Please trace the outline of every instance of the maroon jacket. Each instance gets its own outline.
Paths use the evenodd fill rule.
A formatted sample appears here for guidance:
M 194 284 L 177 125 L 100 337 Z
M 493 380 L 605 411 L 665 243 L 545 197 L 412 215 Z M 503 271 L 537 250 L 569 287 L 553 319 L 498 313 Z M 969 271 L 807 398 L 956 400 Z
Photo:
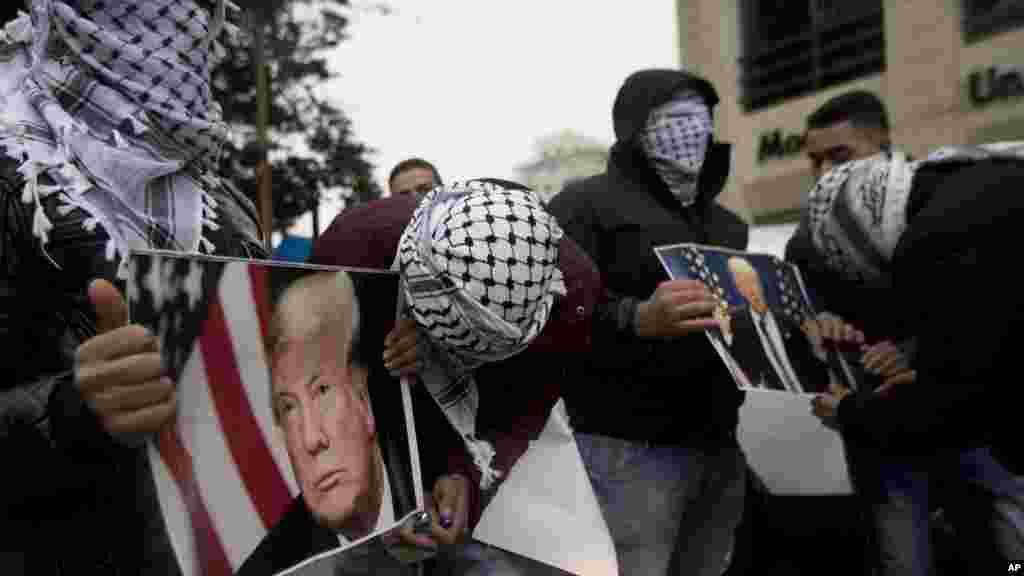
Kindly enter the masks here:
M 497 455 L 494 465 L 504 476 L 542 430 L 553 405 L 562 394 L 562 386 L 576 381 L 590 348 L 594 310 L 603 289 L 597 267 L 571 239 L 565 236 L 560 243 L 559 265 L 565 280 L 568 295 L 559 298 L 545 328 L 525 351 L 515 357 L 483 366 L 476 373 L 481 398 L 477 421 L 478 434 L 494 444 Z M 402 196 L 382 199 L 348 209 L 341 213 L 314 244 L 310 260 L 312 264 L 384 269 L 391 268 L 401 235 L 412 217 L 418 201 L 413 197 Z M 460 440 L 431 400 L 432 417 L 423 419 L 417 414 L 417 432 L 428 490 L 439 473 L 462 473 L 471 479 L 470 530 L 478 523 L 484 504 L 478 489 L 480 475 Z M 447 469 L 432 471 L 436 466 L 442 466 L 446 459 Z

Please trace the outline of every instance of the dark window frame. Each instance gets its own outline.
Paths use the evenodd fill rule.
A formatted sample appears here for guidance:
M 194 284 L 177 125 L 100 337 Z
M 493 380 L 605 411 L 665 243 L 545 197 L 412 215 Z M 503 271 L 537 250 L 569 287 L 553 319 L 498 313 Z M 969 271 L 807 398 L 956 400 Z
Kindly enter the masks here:
M 822 0 L 807 0 L 807 28 L 772 41 L 764 40 L 758 29 L 758 22 L 765 22 L 758 12 L 764 5 L 757 0 L 741 0 L 740 10 L 743 56 L 739 59 L 741 106 L 746 112 L 754 112 L 843 83 L 884 72 L 885 66 L 884 9 L 882 1 L 833 2 L 831 14 L 826 14 L 826 3 Z M 853 56 L 841 54 L 860 47 Z
M 1019 0 L 1004 1 L 986 10 L 978 4 L 988 4 L 979 0 L 962 0 L 962 27 L 965 42 L 969 44 L 985 40 L 993 36 L 1016 29 L 1024 27 L 1024 3 Z

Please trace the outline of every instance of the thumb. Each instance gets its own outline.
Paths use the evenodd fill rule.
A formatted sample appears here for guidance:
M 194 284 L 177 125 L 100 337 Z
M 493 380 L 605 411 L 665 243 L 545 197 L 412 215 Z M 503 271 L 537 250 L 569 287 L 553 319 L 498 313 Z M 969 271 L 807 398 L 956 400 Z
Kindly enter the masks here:
M 439 516 L 439 522 L 443 529 L 447 529 L 451 527 L 453 523 L 459 496 L 459 487 L 457 482 L 451 477 L 446 476 L 439 479 L 435 484 L 433 492 L 433 497 L 436 503 Z
M 96 314 L 97 333 L 101 334 L 128 325 L 128 306 L 120 291 L 111 283 L 104 279 L 98 279 L 91 282 L 88 288 L 89 299 L 95 310 Z

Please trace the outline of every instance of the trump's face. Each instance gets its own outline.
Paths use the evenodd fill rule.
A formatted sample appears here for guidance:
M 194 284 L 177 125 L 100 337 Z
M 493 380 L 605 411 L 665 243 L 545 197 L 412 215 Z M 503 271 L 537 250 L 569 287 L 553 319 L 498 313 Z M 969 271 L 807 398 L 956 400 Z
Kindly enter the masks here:
M 734 279 L 737 289 L 755 311 L 762 313 L 767 308 L 763 295 L 759 277 L 755 274 L 747 272 L 734 273 Z
M 283 433 L 291 464 L 307 506 L 321 525 L 338 531 L 348 527 L 358 513 L 365 513 L 371 504 L 377 484 L 373 466 L 375 462 L 375 423 L 365 396 L 367 370 L 351 361 L 351 344 L 349 335 L 328 333 L 284 344 L 275 356 L 273 368 L 274 408 L 279 430 Z

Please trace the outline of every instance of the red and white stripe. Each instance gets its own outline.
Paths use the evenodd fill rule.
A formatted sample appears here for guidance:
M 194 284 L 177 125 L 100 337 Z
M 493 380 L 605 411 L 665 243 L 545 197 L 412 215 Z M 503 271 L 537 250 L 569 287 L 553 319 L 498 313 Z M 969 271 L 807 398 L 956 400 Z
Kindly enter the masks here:
M 230 576 L 240 566 L 283 513 L 298 490 L 282 442 L 276 440 L 269 402 L 269 375 L 263 342 L 270 313 L 266 266 L 233 261 L 226 265 L 215 297 L 208 300 L 209 315 L 178 383 L 178 414 L 175 428 L 162 434 L 149 450 L 156 486 L 173 547 L 185 576 Z

